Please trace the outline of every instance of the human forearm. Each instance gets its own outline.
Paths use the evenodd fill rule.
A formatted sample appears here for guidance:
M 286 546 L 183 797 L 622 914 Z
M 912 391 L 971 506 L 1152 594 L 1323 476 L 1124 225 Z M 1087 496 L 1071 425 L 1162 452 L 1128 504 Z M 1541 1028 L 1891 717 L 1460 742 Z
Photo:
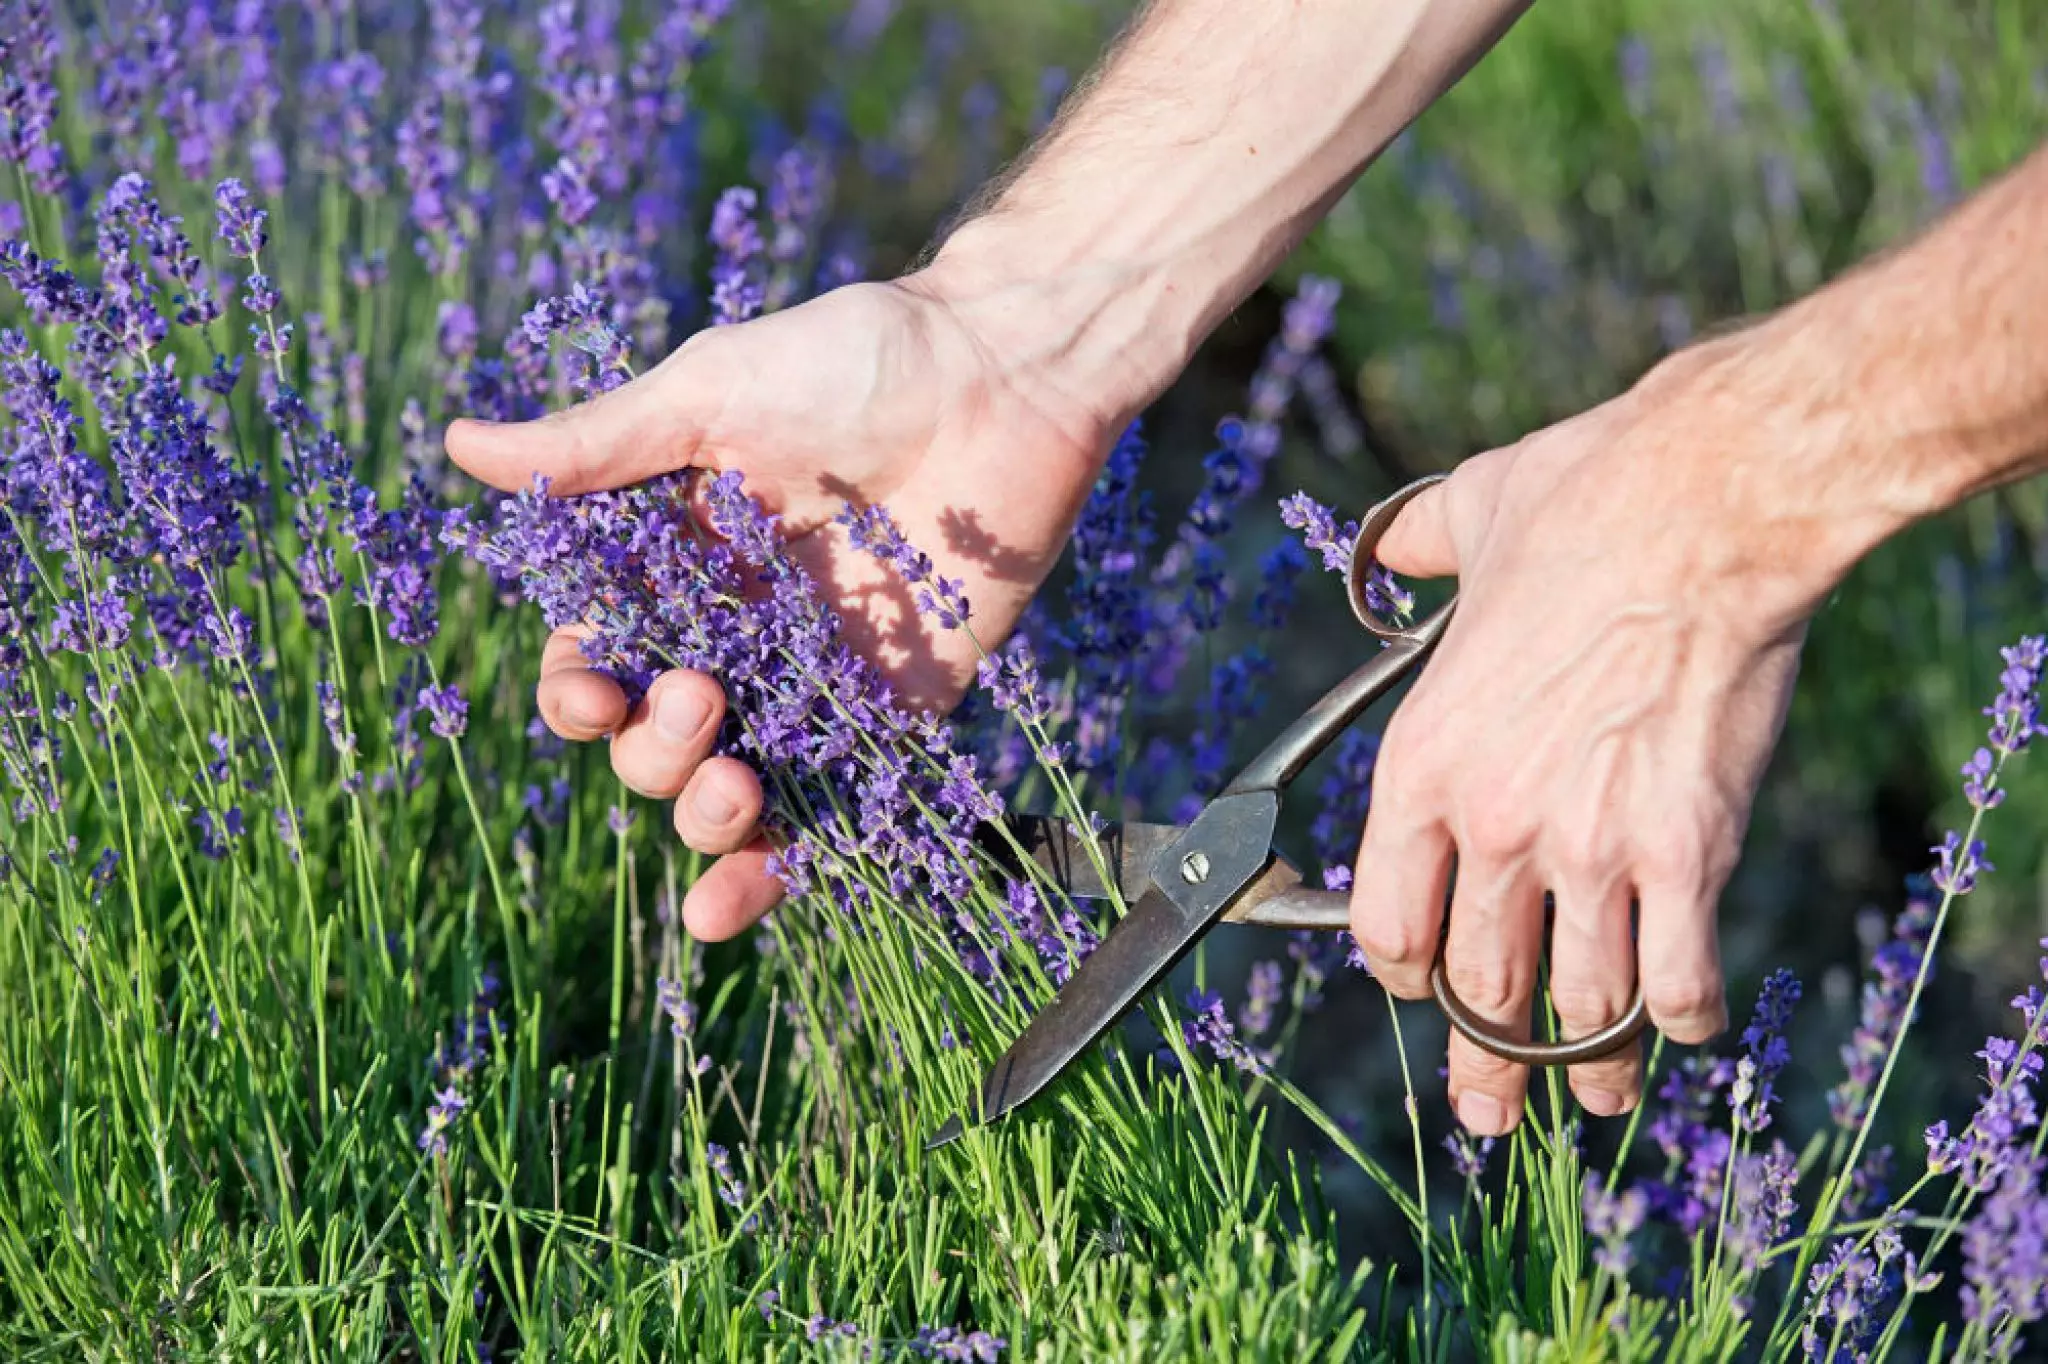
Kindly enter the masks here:
M 1178 372 L 1201 339 L 1265 277 L 1377 153 L 1504 32 L 1531 0 L 1302 0 L 1290 5 L 1243 4 L 1240 0 L 1163 0 L 1147 9 L 1096 76 L 1017 171 L 950 237 L 925 278 L 1033 376 L 1100 410 L 1110 425 L 1142 408 Z
M 1718 433 L 1717 481 L 1732 510 L 1762 530 L 1765 553 L 1783 552 L 1802 590 L 1817 600 L 1865 553 L 1893 533 L 1991 487 L 2048 470 L 2048 150 L 2044 148 L 1983 190 L 1928 233 L 1868 263 L 1755 327 L 1679 355 L 1646 378 L 1642 393 L 1654 402 L 1668 392 L 1676 421 Z M 1757 553 L 1759 536 L 1738 537 L 1743 553 Z

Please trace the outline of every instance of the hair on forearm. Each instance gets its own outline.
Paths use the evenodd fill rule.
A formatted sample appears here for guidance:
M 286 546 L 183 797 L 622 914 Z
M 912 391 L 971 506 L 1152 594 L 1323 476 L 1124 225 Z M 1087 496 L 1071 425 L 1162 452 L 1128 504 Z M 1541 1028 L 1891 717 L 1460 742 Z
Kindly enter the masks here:
M 1114 34 L 1098 56 L 1062 98 L 1046 128 L 1019 153 L 1001 166 L 940 223 L 927 243 L 910 262 L 912 273 L 929 265 L 953 233 L 966 224 L 994 212 L 1022 176 L 1041 160 L 1046 150 L 1064 140 L 1081 111 L 1091 108 L 1106 77 L 1118 66 L 1136 36 L 1144 30 L 1161 7 L 1161 0 L 1142 0 L 1134 13 Z

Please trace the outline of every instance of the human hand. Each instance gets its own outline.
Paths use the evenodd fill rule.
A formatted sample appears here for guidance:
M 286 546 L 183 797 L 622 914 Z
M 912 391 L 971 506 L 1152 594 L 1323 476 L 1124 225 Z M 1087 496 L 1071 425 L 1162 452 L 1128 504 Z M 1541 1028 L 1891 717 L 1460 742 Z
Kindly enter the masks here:
M 1734 867 L 1756 791 L 1782 727 L 1808 617 L 1871 537 L 1853 515 L 1835 518 L 1822 480 L 1780 495 L 1778 484 L 1823 461 L 1819 427 L 1741 399 L 1751 341 L 1739 336 L 1674 358 L 1626 395 L 1511 446 L 1472 458 L 1405 509 L 1379 545 L 1378 558 L 1397 573 L 1459 576 L 1459 606 L 1434 656 L 1388 724 L 1356 872 L 1351 926 L 1374 972 L 1397 997 L 1424 998 L 1453 880 L 1445 971 L 1456 993 L 1493 1024 L 1527 1038 L 1544 928 L 1544 893 L 1555 896 L 1548 988 L 1565 1036 L 1582 1036 L 1622 1016 L 1640 977 L 1651 1021 L 1674 1042 L 1702 1043 L 1728 1023 L 1715 924 L 1718 896 Z M 1452 1034 L 1448 1091 L 1463 1125 L 1477 1135 L 1503 1135 L 1520 1119 L 1528 1073 Z M 1642 1079 L 1640 1048 L 1572 1068 L 1570 1086 L 1588 1111 L 1610 1117 L 1634 1107 Z
M 885 567 L 854 548 L 834 518 L 845 502 L 884 503 L 910 542 L 931 556 L 940 574 L 963 581 L 978 641 L 992 649 L 1005 637 L 1058 556 L 1124 413 L 1077 402 L 1031 356 L 1012 362 L 1012 303 L 992 315 L 952 302 L 929 276 L 843 288 L 782 313 L 697 334 L 651 371 L 592 401 L 531 423 L 454 422 L 445 439 L 450 456 L 468 472 L 505 491 L 529 488 L 538 473 L 561 495 L 618 487 L 686 467 L 743 472 L 748 491 L 781 517 L 790 550 L 841 616 L 849 644 L 876 663 L 909 706 L 948 709 L 966 692 L 978 657 L 972 641 L 915 613 Z M 768 911 L 784 893 L 766 866 L 771 850 L 757 828 L 763 796 L 757 775 L 737 758 L 710 755 L 724 712 L 724 694 L 711 676 L 681 669 L 658 677 L 638 704 L 587 666 L 574 629 L 551 637 L 541 660 L 538 703 L 546 724 L 568 740 L 611 739 L 611 764 L 626 786 L 652 799 L 676 799 L 674 827 L 689 847 L 721 857 L 690 889 L 682 909 L 689 931 L 707 941 L 732 937 Z

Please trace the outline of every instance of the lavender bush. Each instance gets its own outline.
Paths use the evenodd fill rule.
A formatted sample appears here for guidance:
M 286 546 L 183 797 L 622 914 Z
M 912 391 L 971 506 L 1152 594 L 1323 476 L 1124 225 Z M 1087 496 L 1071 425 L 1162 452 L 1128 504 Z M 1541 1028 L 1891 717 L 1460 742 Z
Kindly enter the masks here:
M 1287 1076 L 1293 1043 L 1335 992 L 1373 991 L 1339 937 L 1282 939 L 1230 994 L 1204 962 L 1040 1106 L 932 1155 L 918 1141 L 969 1097 L 984 1067 L 1091 947 L 1112 910 L 1069 901 L 985 834 L 1008 803 L 1114 815 L 1184 813 L 1223 782 L 1274 671 L 1261 645 L 1304 596 L 1311 551 L 1341 563 L 1343 518 L 1269 485 L 1288 413 L 1309 410 L 1344 449 L 1321 352 L 1339 297 L 1327 280 L 1304 281 L 1238 415 L 1222 422 L 1186 517 L 1164 519 L 1146 489 L 1144 431 L 1121 439 L 1081 520 L 1070 580 L 986 656 L 980 691 L 952 718 L 910 713 L 888 696 L 739 478 L 671 478 L 584 498 L 480 496 L 446 471 L 438 434 L 454 415 L 526 418 L 612 386 L 698 327 L 742 322 L 863 274 L 863 222 L 838 199 L 842 177 L 899 174 L 901 145 L 854 138 L 828 98 L 790 128 L 717 79 L 720 46 L 760 19 L 711 0 L 672 5 L 103 7 L 76 17 L 36 0 L 0 0 L 0 459 L 0 786 L 0 1338 L 11 1357 L 1035 1358 L 1875 1357 L 1923 1348 L 1928 1320 L 1956 1320 L 1941 1351 L 2013 1358 L 2039 1314 L 2041 994 L 2022 996 L 2015 1035 L 1986 1043 L 1984 1100 L 1896 1154 L 1873 1137 L 1954 905 L 1993 871 L 1981 839 L 2040 723 L 2041 638 L 2010 646 L 1981 747 L 1962 769 L 1970 822 L 1938 847 L 1875 961 L 1825 1130 L 1797 1141 L 1780 1113 L 1798 981 L 1774 975 L 1727 1054 L 1656 1055 L 1648 1106 L 1594 1131 L 1553 1084 L 1509 1143 L 1444 1142 L 1440 1096 L 1404 1083 L 1413 1173 L 1397 1175 Z M 761 772 L 788 903 L 748 943 L 712 949 L 684 934 L 675 907 L 698 868 L 619 787 L 532 722 L 528 674 L 545 625 L 587 623 L 589 659 L 631 688 L 677 664 L 716 672 L 733 700 L 720 745 Z M 1375 746 L 1356 735 L 1327 762 L 1310 839 L 1327 884 L 1342 886 L 1369 795 Z M 1366 1262 L 1342 1252 L 1318 1164 L 1334 1158 L 1364 1172 L 1414 1237 Z M 948 628 L 974 630 L 974 611 L 877 507 L 847 507 L 848 526 Z M 1321 1130 L 1317 1151 L 1273 1143 L 1275 1115 Z M 843 19 L 849 49 L 873 40 L 865 4 Z

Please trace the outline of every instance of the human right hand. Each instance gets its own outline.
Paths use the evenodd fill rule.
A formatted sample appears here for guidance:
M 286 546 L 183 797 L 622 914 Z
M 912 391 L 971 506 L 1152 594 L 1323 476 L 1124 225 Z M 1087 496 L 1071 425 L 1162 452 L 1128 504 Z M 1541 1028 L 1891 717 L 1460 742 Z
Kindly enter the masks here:
M 982 647 L 998 646 L 1056 561 L 1126 411 L 1081 400 L 1061 387 L 1039 353 L 1013 345 L 1015 308 L 957 303 L 943 269 L 893 282 L 848 286 L 776 315 L 697 333 L 654 369 L 592 401 L 529 423 L 456 421 L 446 435 L 449 455 L 473 476 L 506 491 L 529 489 L 538 473 L 560 496 L 618 487 L 684 468 L 742 472 L 748 491 L 780 518 L 789 549 L 841 617 L 848 643 L 878 666 L 908 706 L 947 710 L 966 692 Z M 691 933 L 709 941 L 734 936 L 775 905 L 784 891 L 766 867 L 771 850 L 757 829 L 763 795 L 757 775 L 739 759 L 711 754 L 726 702 L 713 677 L 684 669 L 659 676 L 638 704 L 587 665 L 574 629 L 556 632 L 540 659 L 539 708 L 548 727 L 568 740 L 611 739 L 611 764 L 626 786 L 652 799 L 676 799 L 674 827 L 687 845 L 720 859 L 690 888 L 682 910 Z M 973 640 L 917 614 L 888 568 L 855 549 L 834 517 L 846 502 L 885 504 L 909 541 L 931 557 L 939 574 L 962 581 L 972 612 Z

